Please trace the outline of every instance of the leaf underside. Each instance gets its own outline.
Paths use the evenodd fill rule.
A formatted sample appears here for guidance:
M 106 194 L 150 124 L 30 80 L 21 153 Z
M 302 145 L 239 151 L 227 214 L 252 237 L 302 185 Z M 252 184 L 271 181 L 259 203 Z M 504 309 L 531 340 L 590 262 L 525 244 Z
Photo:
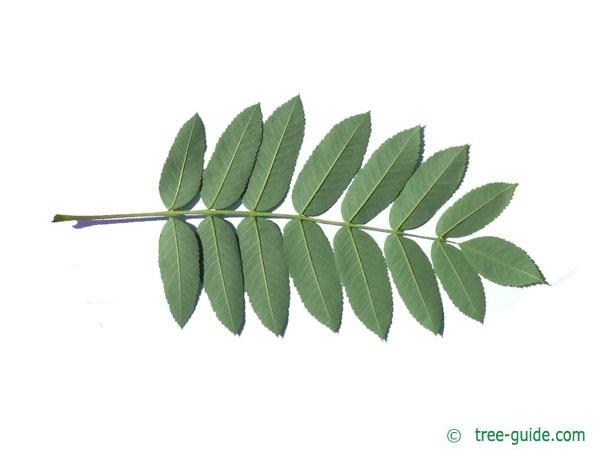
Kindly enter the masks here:
M 438 241 L 434 241 L 432 245 L 431 254 L 434 269 L 439 278 L 444 289 L 451 300 L 460 311 L 469 317 L 482 323 L 485 315 L 485 294 L 483 285 L 479 276 L 471 266 L 461 251 L 450 244 Z
M 339 276 L 336 270 L 333 252 L 328 240 L 323 231 L 316 223 L 291 219 L 284 228 L 284 249 L 290 273 L 300 297 L 308 311 L 320 322 L 336 333 L 339 329 L 341 323 L 343 303 L 343 296 Z
M 290 276 L 303 303 L 310 314 L 333 332 L 339 332 L 342 319 L 344 290 L 356 318 L 383 340 L 387 339 L 393 315 L 392 289 L 388 271 L 407 310 L 425 328 L 440 336 L 444 329 L 444 312 L 437 278 L 454 305 L 466 316 L 483 323 L 487 303 L 481 277 L 502 285 L 523 287 L 546 282 L 535 262 L 520 247 L 498 237 L 476 237 L 459 243 L 452 239 L 473 235 L 497 218 L 510 203 L 517 184 L 495 182 L 479 186 L 459 198 L 441 214 L 436 226 L 436 238 L 406 232 L 426 224 L 454 194 L 461 184 L 468 166 L 469 146 L 452 147 L 437 152 L 423 162 L 423 127 L 418 126 L 399 132 L 383 142 L 361 168 L 371 133 L 370 113 L 351 116 L 334 125 L 313 151 L 299 173 L 290 195 L 296 214 L 272 213 L 287 197 L 304 136 L 305 119 L 302 101 L 297 95 L 276 108 L 264 123 L 259 103 L 246 108 L 235 117 L 221 135 L 208 164 L 203 171 L 206 140 L 204 125 L 197 114 L 183 124 L 176 137 L 161 173 L 159 191 L 168 213 L 145 213 L 140 216 L 169 216 L 159 238 L 159 267 L 169 308 L 177 323 L 183 328 L 193 313 L 203 285 L 217 318 L 232 334 L 241 334 L 245 321 L 245 292 L 255 313 L 263 325 L 277 336 L 283 336 L 289 323 Z M 189 214 L 205 216 L 196 229 L 185 223 L 184 213 L 201 197 L 208 211 L 193 211 Z M 365 225 L 390 206 L 389 219 L 391 230 Z M 330 209 L 339 199 L 343 222 L 314 218 Z M 332 246 L 319 223 L 339 226 Z M 431 260 L 411 237 L 431 239 Z M 388 232 L 383 251 L 367 231 Z M 243 217 L 237 229 L 222 217 Z M 272 218 L 288 220 L 282 233 Z M 55 216 L 57 221 L 86 216 Z M 235 211 L 242 202 L 247 211 Z
M 368 222 L 376 216 L 396 198 L 415 169 L 421 157 L 422 143 L 422 127 L 416 127 L 397 134 L 383 143 L 373 154 L 356 176 L 347 191 L 341 206 L 342 215 L 345 221 L 360 224 Z
M 498 237 L 479 237 L 461 243 L 460 247 L 469 262 L 478 273 L 487 279 L 497 284 L 516 287 L 523 287 L 546 283 L 545 278 L 535 263 L 526 252 L 514 244 Z
M 426 223 L 460 186 L 466 170 L 468 161 L 468 146 L 460 146 L 447 149 L 436 153 L 427 160 L 417 169 L 393 204 L 390 213 L 390 226 L 396 230 L 408 230 L 416 228 Z
M 209 298 L 212 307 L 221 323 L 227 327 L 233 334 L 240 334 L 244 324 L 245 314 L 244 292 L 241 259 L 236 232 L 232 224 L 220 218 L 212 216 L 204 219 L 198 227 L 198 233 L 202 244 L 204 267 L 204 288 Z
M 301 145 L 303 140 L 305 123 L 303 106 L 299 96 L 297 96 L 280 106 L 264 123 L 262 141 L 253 171 L 243 198 L 243 203 L 249 210 L 268 211 L 278 206 L 283 200 L 288 192 Z
M 382 339 L 386 341 L 391 323 L 393 309 L 391 288 L 383 255 L 375 240 L 367 233 L 356 228 L 342 227 L 337 232 L 334 238 L 334 247 L 335 261 L 350 304 L 354 312 L 364 325 Z
M 159 185 L 159 192 L 164 205 L 169 209 L 178 209 L 190 203 L 198 194 L 202 180 L 204 160 L 204 155 L 206 148 L 206 142 L 204 126 L 199 116 L 196 114 L 182 126 L 177 135 L 163 167 Z
M 308 159 L 298 176 L 292 192 L 292 199 L 294 207 L 298 213 L 308 216 L 320 215 L 329 209 L 339 198 L 361 166 L 362 160 L 366 151 L 371 129 L 370 114 L 366 113 L 347 118 L 334 126 L 318 145 Z
M 236 116 L 223 133 L 218 141 L 213 154 L 205 170 L 204 181 L 201 194 L 204 204 L 209 208 L 221 209 L 229 207 L 239 201 L 246 187 L 253 168 L 262 137 L 262 115 L 260 107 L 257 103 L 247 108 Z
M 435 274 L 427 257 L 419 245 L 410 239 L 394 234 L 387 236 L 384 247 L 386 260 L 398 291 L 408 310 L 419 323 L 435 334 L 443 334 L 443 308 Z
M 169 218 L 163 227 L 159 241 L 159 266 L 166 298 L 175 321 L 182 327 L 187 323 L 195 308 L 201 283 L 200 274 L 200 250 L 197 237 L 192 228 L 186 223 L 178 219 Z
M 446 210 L 439 220 L 436 227 L 436 235 L 443 237 L 463 237 L 474 233 L 480 230 L 497 218 L 510 202 L 517 186 L 516 184 L 500 183 L 491 183 L 479 187 L 467 193 Z
M 264 326 L 277 335 L 283 336 L 288 320 L 290 294 L 289 290 L 288 271 L 283 251 L 282 236 L 278 226 L 270 220 L 260 218 L 248 217 L 239 222 L 238 230 L 245 286 L 251 305 L 253 309 Z

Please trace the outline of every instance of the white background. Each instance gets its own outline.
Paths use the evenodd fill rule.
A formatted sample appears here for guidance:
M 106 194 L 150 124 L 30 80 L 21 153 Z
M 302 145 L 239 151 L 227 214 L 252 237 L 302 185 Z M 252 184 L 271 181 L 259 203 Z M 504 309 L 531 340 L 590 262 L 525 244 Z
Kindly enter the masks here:
M 599 106 L 598 13 L 591 2 L 501 2 L 411 2 L 412 6 L 381 2 L 189 2 L 98 2 L 2 2 L 0 8 L 0 133 L 2 208 L 0 308 L 0 449 L 390 448 L 425 449 L 510 448 L 511 444 L 475 444 L 474 427 L 512 429 L 538 427 L 586 430 L 587 442 L 554 448 L 599 448 L 598 331 L 599 298 L 597 291 Z M 210 152 L 228 121 L 244 107 L 260 100 L 265 115 L 296 93 L 302 94 L 307 120 L 300 165 L 331 125 L 349 115 L 372 110 L 373 129 L 369 153 L 388 136 L 417 124 L 426 125 L 426 156 L 449 145 L 472 144 L 470 168 L 460 193 L 491 180 L 521 183 L 508 210 L 482 233 L 501 235 L 524 247 L 535 258 L 553 286 L 515 289 L 487 285 L 488 312 L 484 326 L 463 317 L 444 296 L 446 319 L 445 337 L 436 337 L 412 320 L 398 296 L 389 340 L 385 344 L 361 325 L 346 304 L 341 333 L 333 334 L 307 314 L 294 289 L 286 337 L 280 340 L 262 327 L 248 306 L 245 332 L 237 338 L 219 325 L 204 294 L 184 331 L 170 318 L 158 271 L 156 246 L 162 222 L 99 226 L 82 229 L 49 222 L 54 213 L 101 213 L 161 210 L 157 179 L 178 127 L 197 110 L 205 122 Z M 459 444 L 447 443 L 446 430 L 455 427 L 464 433 Z M 339 203 L 326 216 L 339 217 Z M 385 226 L 387 212 L 376 220 Z

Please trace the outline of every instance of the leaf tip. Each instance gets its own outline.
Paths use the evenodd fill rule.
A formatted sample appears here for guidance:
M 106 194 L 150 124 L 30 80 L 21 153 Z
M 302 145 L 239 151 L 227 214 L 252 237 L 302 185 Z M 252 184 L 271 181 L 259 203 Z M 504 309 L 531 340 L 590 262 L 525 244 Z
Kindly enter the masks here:
M 384 342 L 387 342 L 389 333 L 389 330 L 378 330 L 374 333 Z
M 365 121 L 366 122 L 370 125 L 371 121 L 371 112 L 370 110 L 363 113 L 357 115 L 360 119 Z
M 326 320 L 320 322 L 328 329 L 335 334 L 339 334 L 339 331 L 341 327 L 341 322 L 337 323 L 333 320 Z
M 252 116 L 257 112 L 259 116 L 262 121 L 262 113 L 261 104 L 262 103 L 258 102 L 248 107 L 244 111 L 248 113 Z
M 389 334 L 390 329 L 389 325 L 387 329 L 379 330 L 379 332 L 377 334 L 380 339 L 385 342 L 387 342 Z
M 272 330 L 277 337 L 283 339 L 287 330 L 287 319 L 286 322 L 279 330 Z
M 464 154 L 465 157 L 468 165 L 469 154 L 470 152 L 470 144 L 466 144 L 462 145 L 459 145 L 447 148 L 443 151 L 458 157 L 460 155 Z
M 181 330 L 182 329 L 183 329 L 189 321 L 191 314 L 186 315 L 184 312 L 179 313 L 172 311 L 172 314 L 173 318 Z

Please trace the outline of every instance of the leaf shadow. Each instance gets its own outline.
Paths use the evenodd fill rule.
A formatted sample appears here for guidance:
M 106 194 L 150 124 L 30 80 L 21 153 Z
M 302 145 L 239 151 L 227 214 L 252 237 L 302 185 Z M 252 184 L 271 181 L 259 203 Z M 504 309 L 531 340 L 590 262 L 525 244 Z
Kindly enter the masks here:
M 198 288 L 195 300 L 194 312 L 197 306 L 200 299 L 204 285 L 204 254 L 201 240 L 196 228 L 192 225 L 187 222 L 184 222 L 193 232 L 197 242 L 199 253 L 198 258 L 199 256 L 199 281 Z
M 235 238 L 238 250 L 238 252 L 240 247 L 239 244 L 239 239 L 235 225 L 230 222 L 229 220 L 223 219 L 225 223 L 231 230 Z M 245 327 L 246 323 L 246 302 L 244 298 L 244 308 L 242 321 L 239 329 L 234 333 L 239 336 L 243 331 Z M 244 274 L 243 273 L 243 268 L 241 264 L 241 254 L 240 256 L 240 269 L 242 276 L 243 286 L 245 286 Z
M 179 210 L 190 210 L 192 209 L 200 202 L 201 198 L 201 190 L 199 189 L 198 191 L 190 201 L 184 205 L 178 208 L 175 209 Z
M 161 221 L 166 221 L 168 217 L 144 217 L 142 218 L 111 219 L 91 220 L 80 220 L 76 222 L 73 226 L 73 228 L 78 229 L 86 228 L 95 226 L 100 225 L 106 225 L 126 223 L 144 222 Z

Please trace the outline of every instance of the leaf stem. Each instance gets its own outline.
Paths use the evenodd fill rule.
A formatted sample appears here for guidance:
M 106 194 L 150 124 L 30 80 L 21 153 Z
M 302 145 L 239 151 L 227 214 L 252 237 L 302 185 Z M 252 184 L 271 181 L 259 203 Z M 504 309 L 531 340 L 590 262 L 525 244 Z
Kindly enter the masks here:
M 343 226 L 360 229 L 368 231 L 399 234 L 408 237 L 430 240 L 436 240 L 439 238 L 409 233 L 396 230 L 346 222 L 329 220 L 297 214 L 235 210 L 200 209 L 202 210 L 171 210 L 152 212 L 94 215 L 67 215 L 59 214 L 55 215 L 52 222 L 101 220 L 130 219 L 152 217 L 164 217 L 168 218 L 181 216 L 190 217 L 205 217 L 209 216 L 230 217 L 258 217 L 275 219 L 301 220 L 305 221 L 341 227 Z

